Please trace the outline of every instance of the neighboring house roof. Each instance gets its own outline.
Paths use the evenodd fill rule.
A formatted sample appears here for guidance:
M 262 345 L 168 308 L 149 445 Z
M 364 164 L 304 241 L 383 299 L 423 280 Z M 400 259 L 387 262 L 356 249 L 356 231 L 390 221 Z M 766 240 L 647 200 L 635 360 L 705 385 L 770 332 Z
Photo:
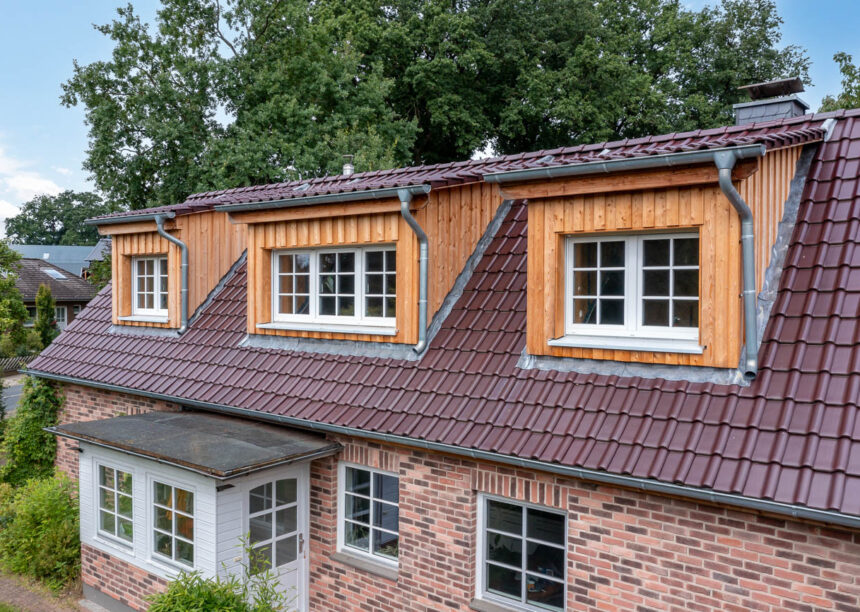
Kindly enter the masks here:
M 92 246 L 70 246 L 48 245 L 21 245 L 13 244 L 9 246 L 24 258 L 43 259 L 79 277 L 87 266 L 85 262 L 88 255 L 92 250 Z
M 18 275 L 16 286 L 25 302 L 34 302 L 40 285 L 48 285 L 55 300 L 59 302 L 87 302 L 95 295 L 96 289 L 92 284 L 60 267 L 42 259 L 22 258 L 18 263 Z
M 200 193 L 189 196 L 185 202 L 176 205 L 114 213 L 96 218 L 107 219 L 170 212 L 180 215 L 212 209 L 217 205 L 284 200 L 304 197 L 427 184 L 438 187 L 479 180 L 489 173 L 657 155 L 761 143 L 770 150 L 820 139 L 824 132 L 821 125 L 830 114 L 803 117 L 750 125 L 735 126 L 569 147 L 477 160 L 358 173 L 348 176 L 341 175 Z
M 103 261 L 107 255 L 111 254 L 111 244 L 112 246 L 111 238 L 101 238 L 85 258 L 85 262 L 88 264 L 94 261 Z
M 860 176 L 860 111 L 853 111 L 836 123 L 830 140 L 819 147 L 808 178 L 775 303 L 761 343 L 759 376 L 747 387 L 518 368 L 526 339 L 526 261 L 527 205 L 516 201 L 422 359 L 414 361 L 239 347 L 246 333 L 246 277 L 244 263 L 232 273 L 181 337 L 111 333 L 111 293 L 107 287 L 55 342 L 30 365 L 32 370 L 188 400 L 238 408 L 551 463 L 637 477 L 860 516 Z

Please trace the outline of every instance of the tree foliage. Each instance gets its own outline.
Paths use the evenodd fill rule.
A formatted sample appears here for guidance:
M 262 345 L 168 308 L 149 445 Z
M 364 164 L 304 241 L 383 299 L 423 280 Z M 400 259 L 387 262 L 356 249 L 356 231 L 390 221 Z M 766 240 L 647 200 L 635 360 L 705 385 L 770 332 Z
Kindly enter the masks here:
M 254 184 L 339 172 L 342 154 L 355 154 L 358 170 L 463 159 L 488 146 L 504 153 L 671 131 L 711 127 L 731 121 L 731 104 L 742 100 L 740 85 L 796 74 L 808 80 L 808 60 L 801 48 L 780 45 L 780 20 L 773 0 L 723 0 L 720 5 L 696 11 L 677 0 L 351 0 L 163 0 L 154 28 L 142 23 L 131 6 L 119 10 L 117 20 L 97 28 L 114 42 L 111 58 L 75 67 L 73 77 L 64 84 L 63 104 L 84 106 L 90 133 L 86 166 L 109 199 L 137 208 L 179 202 L 192 191 Z
M 99 238 L 96 227 L 83 224 L 86 219 L 111 212 L 115 209 L 104 202 L 96 194 L 88 192 L 75 192 L 68 190 L 55 196 L 45 195 L 36 196 L 21 207 L 21 213 L 5 220 L 5 231 L 8 238 L 14 243 L 40 245 L 94 245 Z
M 15 415 L 8 420 L 1 448 L 7 461 L 0 469 L 0 480 L 18 487 L 31 478 L 46 478 L 53 473 L 57 445 L 55 436 L 42 428 L 56 425 L 63 400 L 56 384 L 45 380 L 28 377 L 25 381 L 22 397 Z
M 18 268 L 17 263 L 20 259 L 20 255 L 9 247 L 6 241 L 0 239 L 0 357 L 7 357 L 17 355 L 26 344 L 26 331 L 24 327 L 28 314 L 20 293 L 15 285 L 18 274 Z
M 106 253 L 102 260 L 95 260 L 91 261 L 88 269 L 89 273 L 87 280 L 99 290 L 105 287 L 111 281 L 112 275 L 112 257 L 110 253 Z
M 843 109 L 850 109 L 860 107 L 860 65 L 854 65 L 852 56 L 844 52 L 841 52 L 834 55 L 834 60 L 839 66 L 842 77 L 842 92 L 835 97 L 828 95 L 822 101 L 822 105 L 820 109 L 821 112 Z
M 59 332 L 56 319 L 56 303 L 52 295 L 50 288 L 45 285 L 40 285 L 35 299 L 36 311 L 36 317 L 34 325 L 34 329 L 38 336 L 43 350 L 58 336 Z

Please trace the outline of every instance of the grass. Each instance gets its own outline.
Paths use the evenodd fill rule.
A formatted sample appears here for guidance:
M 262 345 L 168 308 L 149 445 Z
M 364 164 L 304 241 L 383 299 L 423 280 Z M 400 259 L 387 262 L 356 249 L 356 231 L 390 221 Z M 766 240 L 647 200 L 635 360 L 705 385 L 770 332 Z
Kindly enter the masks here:
M 22 612 L 20 608 L 13 606 L 12 605 L 0 602 L 0 612 Z

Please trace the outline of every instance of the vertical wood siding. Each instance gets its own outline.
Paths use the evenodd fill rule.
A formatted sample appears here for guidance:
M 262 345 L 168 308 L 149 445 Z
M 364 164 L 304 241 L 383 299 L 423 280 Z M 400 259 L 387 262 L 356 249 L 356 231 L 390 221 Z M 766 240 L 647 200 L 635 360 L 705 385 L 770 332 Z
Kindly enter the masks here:
M 114 279 L 112 300 L 114 324 L 137 326 L 174 328 L 179 326 L 180 317 L 181 287 L 180 269 L 181 265 L 180 249 L 161 236 L 155 231 L 142 233 L 114 235 L 112 241 L 112 278 Z M 134 256 L 167 255 L 168 261 L 168 323 L 157 323 L 126 321 L 120 321 L 119 317 L 130 316 L 132 312 L 132 285 L 133 279 L 131 263 Z
M 716 184 L 675 188 L 537 199 L 529 202 L 527 350 L 532 354 L 609 360 L 737 368 L 742 343 L 742 328 L 740 223 L 736 212 Z M 705 348 L 701 355 L 559 347 L 549 347 L 547 342 L 564 334 L 564 235 L 676 230 L 697 229 L 700 235 L 700 344 Z M 757 173 L 737 184 L 739 190 L 754 211 L 756 229 L 757 287 L 761 285 L 800 148 L 771 152 L 764 158 Z

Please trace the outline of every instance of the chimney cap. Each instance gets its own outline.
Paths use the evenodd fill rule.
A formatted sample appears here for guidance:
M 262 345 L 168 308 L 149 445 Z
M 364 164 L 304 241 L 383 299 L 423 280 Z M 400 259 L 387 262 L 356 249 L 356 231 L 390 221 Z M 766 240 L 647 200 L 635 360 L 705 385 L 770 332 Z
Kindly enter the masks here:
M 768 98 L 786 96 L 793 94 L 804 92 L 804 87 L 800 77 L 790 77 L 792 78 L 779 79 L 771 81 L 747 85 L 738 88 L 738 90 L 746 90 L 752 100 L 760 100 Z

